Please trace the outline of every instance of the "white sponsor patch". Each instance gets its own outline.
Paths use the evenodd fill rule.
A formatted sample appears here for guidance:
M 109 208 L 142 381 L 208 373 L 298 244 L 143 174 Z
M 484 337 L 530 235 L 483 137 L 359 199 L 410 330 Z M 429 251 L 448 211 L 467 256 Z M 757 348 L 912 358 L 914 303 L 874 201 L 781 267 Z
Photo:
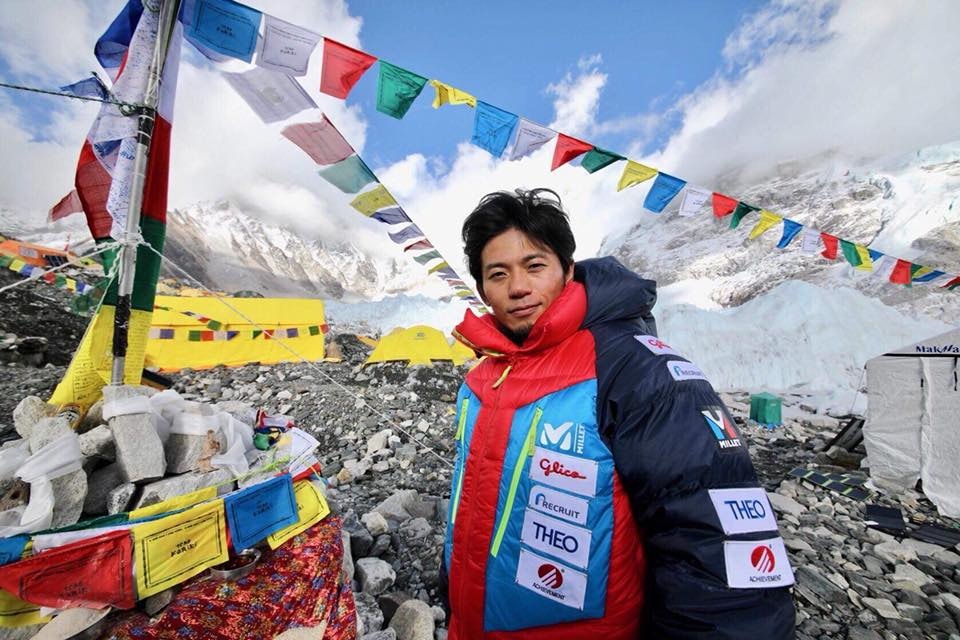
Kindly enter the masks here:
M 656 355 L 672 355 L 679 356 L 681 355 L 666 343 L 655 336 L 643 335 L 634 335 L 635 339 Z
M 682 361 L 668 361 L 667 366 L 668 370 L 673 378 L 678 381 L 691 380 L 707 380 L 706 376 L 699 367 L 691 363 Z
M 548 516 L 531 509 L 526 509 L 521 536 L 521 542 L 538 550 L 560 559 L 579 568 L 586 568 L 589 560 L 589 553 L 592 535 L 590 531 Z
M 587 519 L 589 502 L 587 500 L 545 487 L 534 485 L 530 492 L 528 504 L 532 508 L 556 517 L 586 525 Z
M 585 440 L 585 428 L 583 424 L 568 421 L 556 426 L 545 423 L 540 434 L 539 445 L 556 448 L 562 451 L 582 454 Z
M 773 512 L 765 492 L 761 487 L 749 488 L 719 489 L 708 490 L 710 497 L 725 534 L 733 534 L 764 531 L 777 531 L 777 526 Z
M 794 576 L 782 539 L 778 537 L 759 541 L 724 541 L 724 554 L 728 586 L 732 588 L 771 588 L 788 586 L 794 584 Z
M 535 481 L 565 490 L 592 497 L 596 495 L 596 488 L 598 471 L 596 461 L 562 454 L 537 446 L 534 455 L 530 468 L 530 477 Z
M 520 552 L 516 580 L 518 584 L 540 595 L 563 605 L 579 610 L 583 610 L 587 584 L 587 575 L 564 566 L 561 563 L 544 558 L 521 548 Z

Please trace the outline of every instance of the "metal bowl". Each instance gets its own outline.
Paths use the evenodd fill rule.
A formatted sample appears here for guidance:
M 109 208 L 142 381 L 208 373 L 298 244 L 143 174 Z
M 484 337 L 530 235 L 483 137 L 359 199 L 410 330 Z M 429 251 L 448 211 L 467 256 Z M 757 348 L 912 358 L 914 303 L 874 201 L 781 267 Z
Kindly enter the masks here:
M 210 573 L 211 577 L 218 580 L 229 581 L 236 581 L 248 575 L 255 567 L 261 556 L 260 550 L 255 549 L 245 549 L 238 553 L 236 557 L 227 562 L 211 568 Z

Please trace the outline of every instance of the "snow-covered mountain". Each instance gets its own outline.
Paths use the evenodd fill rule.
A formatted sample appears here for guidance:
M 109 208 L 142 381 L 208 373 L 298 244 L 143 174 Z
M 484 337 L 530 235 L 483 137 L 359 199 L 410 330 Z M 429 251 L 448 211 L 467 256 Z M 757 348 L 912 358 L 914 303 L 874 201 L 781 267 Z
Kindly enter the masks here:
M 421 290 L 431 279 L 420 266 L 408 259 L 367 255 L 348 241 L 329 242 L 304 238 L 294 232 L 249 216 L 227 200 L 172 210 L 168 215 L 167 238 L 164 253 L 173 262 L 209 287 L 226 291 L 251 290 L 270 296 L 313 296 L 339 300 L 377 300 L 385 296 Z M 175 276 L 180 275 L 168 267 L 166 271 Z

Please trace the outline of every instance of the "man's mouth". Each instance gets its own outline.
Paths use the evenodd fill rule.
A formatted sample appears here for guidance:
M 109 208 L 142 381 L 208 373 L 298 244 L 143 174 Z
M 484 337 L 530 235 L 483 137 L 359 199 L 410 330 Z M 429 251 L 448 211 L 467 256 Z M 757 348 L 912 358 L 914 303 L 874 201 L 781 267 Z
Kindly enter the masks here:
M 539 304 L 533 304 L 514 308 L 510 310 L 510 314 L 515 317 L 521 318 L 530 316 L 539 308 Z

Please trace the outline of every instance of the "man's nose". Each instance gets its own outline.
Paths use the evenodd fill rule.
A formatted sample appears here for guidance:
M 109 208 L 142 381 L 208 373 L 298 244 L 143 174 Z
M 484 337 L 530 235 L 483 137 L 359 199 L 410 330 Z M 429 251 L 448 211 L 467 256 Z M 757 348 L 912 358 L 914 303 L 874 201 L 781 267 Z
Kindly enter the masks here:
M 530 283 L 526 273 L 522 272 L 513 276 L 510 280 L 509 294 L 511 298 L 521 298 L 529 294 L 531 291 Z

